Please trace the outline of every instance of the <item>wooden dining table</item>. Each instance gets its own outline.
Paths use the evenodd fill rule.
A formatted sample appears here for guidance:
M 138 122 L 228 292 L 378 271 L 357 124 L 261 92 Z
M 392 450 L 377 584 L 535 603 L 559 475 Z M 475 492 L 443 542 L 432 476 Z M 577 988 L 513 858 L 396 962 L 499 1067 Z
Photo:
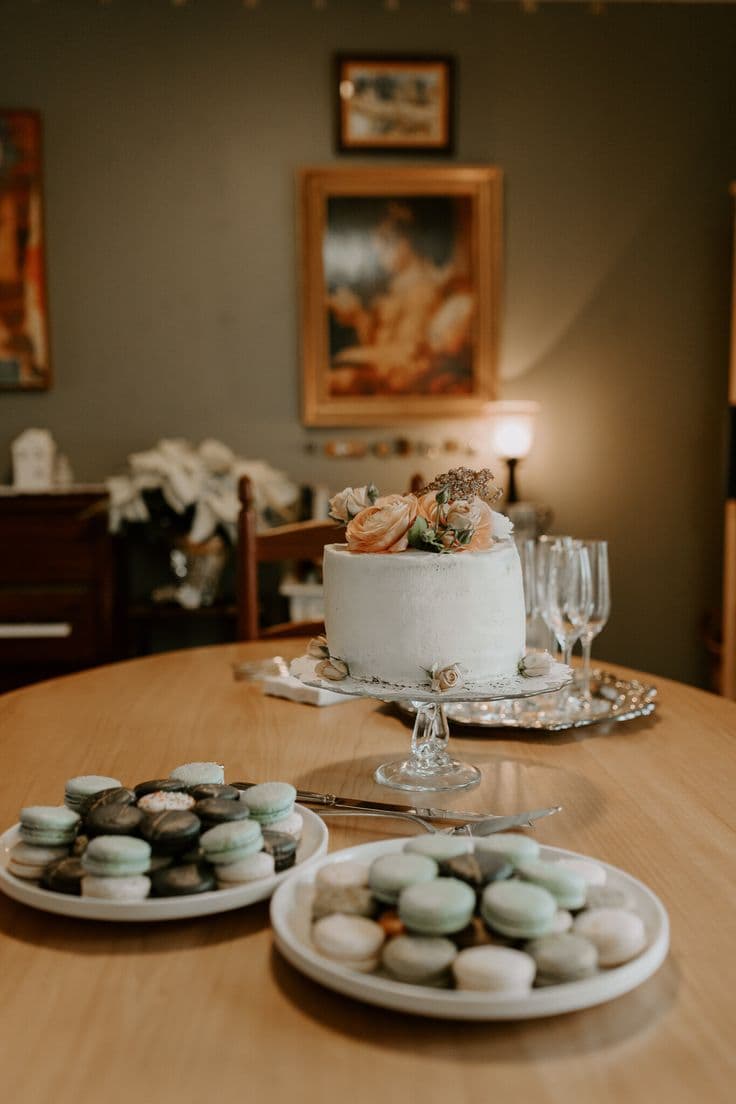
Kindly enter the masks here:
M 170 922 L 121 924 L 76 920 L 33 910 L 0 894 L 0 1098 L 10 1104 L 198 1104 L 205 1101 L 348 1101 L 352 1104 L 403 1101 L 473 1104 L 502 1100 L 515 1104 L 731 1102 L 736 1098 L 736 705 L 690 686 L 608 667 L 658 684 L 658 709 L 650 718 L 551 734 L 503 730 L 455 730 L 454 752 L 482 768 L 480 787 L 445 798 L 445 804 L 502 814 L 561 803 L 564 812 L 540 822 L 534 833 L 541 842 L 582 852 L 623 868 L 650 886 L 665 904 L 671 920 L 671 950 L 661 969 L 638 989 L 607 1004 L 553 1018 L 507 1023 L 448 1022 L 394 1013 L 340 996 L 299 975 L 274 949 L 267 902 L 214 916 Z M 273 655 L 273 642 L 188 650 L 124 662 L 0 696 L 0 812 L 3 826 L 12 825 L 25 804 L 61 804 L 67 777 L 93 772 L 131 783 L 163 776 L 187 761 L 217 760 L 230 780 L 290 780 L 296 787 L 387 801 L 398 797 L 372 782 L 375 765 L 406 750 L 411 729 L 391 706 L 356 699 L 324 708 L 264 696 L 260 683 L 235 680 L 233 663 Z M 387 820 L 330 818 L 330 849 L 411 832 L 413 826 Z M 286 658 L 304 652 L 303 641 L 278 643 Z

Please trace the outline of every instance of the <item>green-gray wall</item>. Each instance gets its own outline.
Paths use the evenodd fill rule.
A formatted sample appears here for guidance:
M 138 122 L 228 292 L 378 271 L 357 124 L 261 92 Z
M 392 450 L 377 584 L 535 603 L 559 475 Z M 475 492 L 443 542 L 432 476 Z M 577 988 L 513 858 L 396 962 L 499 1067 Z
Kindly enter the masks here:
M 336 462 L 305 454 L 304 443 L 333 435 L 300 426 L 299 397 L 294 173 L 298 165 L 333 162 L 331 55 L 338 50 L 452 52 L 459 65 L 456 161 L 495 163 L 505 174 L 505 300 L 501 361 L 503 397 L 537 398 L 543 406 L 537 446 L 521 472 L 526 496 L 553 504 L 559 530 L 611 539 L 615 611 L 598 651 L 611 659 L 694 682 L 706 677 L 698 621 L 719 599 L 724 414 L 728 352 L 730 234 L 729 181 L 736 176 L 736 7 L 622 6 L 594 18 L 581 6 L 546 6 L 530 17 L 511 4 L 475 3 L 469 16 L 451 14 L 448 0 L 403 0 L 397 13 L 387 12 L 379 0 L 333 0 L 320 12 L 306 0 L 265 0 L 252 12 L 235 0 L 194 0 L 180 9 L 160 0 L 118 0 L 100 7 L 91 0 L 0 0 L 0 104 L 41 109 L 44 121 L 47 239 L 55 385 L 48 394 L 0 394 L 0 457 L 15 434 L 29 424 L 49 426 L 82 479 L 100 479 L 162 435 L 219 436 L 246 455 L 264 457 L 298 476 L 339 486 L 372 476 L 387 489 L 398 488 L 417 462 Z M 432 434 L 468 436 L 463 425 L 432 428 Z

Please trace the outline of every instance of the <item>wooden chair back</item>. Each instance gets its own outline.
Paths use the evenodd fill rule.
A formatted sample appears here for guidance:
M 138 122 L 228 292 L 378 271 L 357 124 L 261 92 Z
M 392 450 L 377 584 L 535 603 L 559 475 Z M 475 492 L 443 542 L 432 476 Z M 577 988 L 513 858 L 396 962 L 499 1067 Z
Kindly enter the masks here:
M 254 497 L 250 480 L 244 476 L 239 483 L 239 495 L 241 502 L 238 530 L 237 595 L 237 633 L 240 640 L 316 634 L 323 631 L 323 621 L 289 621 L 261 630 L 259 626 L 258 564 L 292 560 L 321 560 L 325 544 L 344 541 L 345 528 L 328 519 L 307 521 L 279 526 L 257 533 Z

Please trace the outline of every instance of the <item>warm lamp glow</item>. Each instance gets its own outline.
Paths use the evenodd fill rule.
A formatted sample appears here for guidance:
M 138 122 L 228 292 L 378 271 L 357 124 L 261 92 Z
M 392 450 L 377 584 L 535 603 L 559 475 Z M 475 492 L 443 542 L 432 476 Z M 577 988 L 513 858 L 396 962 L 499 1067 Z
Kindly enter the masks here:
M 534 438 L 535 420 L 540 408 L 538 403 L 529 401 L 499 401 L 488 405 L 487 410 L 491 417 L 490 426 L 491 449 L 496 456 L 502 459 L 523 459 L 530 453 Z

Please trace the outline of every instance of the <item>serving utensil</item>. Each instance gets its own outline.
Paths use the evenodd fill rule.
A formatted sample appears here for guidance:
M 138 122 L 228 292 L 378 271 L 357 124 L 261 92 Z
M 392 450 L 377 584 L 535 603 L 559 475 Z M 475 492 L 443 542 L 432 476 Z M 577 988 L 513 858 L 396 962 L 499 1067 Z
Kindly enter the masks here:
M 351 810 L 347 808 L 322 808 L 317 810 L 319 816 L 355 816 L 386 817 L 406 820 L 418 824 L 428 833 L 454 835 L 468 835 L 478 837 L 487 836 L 517 827 L 526 827 L 533 828 L 537 820 L 561 811 L 561 805 L 545 809 L 532 811 L 508 816 L 494 815 L 448 828 L 438 829 L 432 822 L 411 813 L 401 813 L 394 811 L 379 812 L 362 809 Z
M 501 815 L 428 807 L 416 807 L 395 803 L 372 801 L 297 789 L 297 800 L 300 804 L 319 807 L 321 815 L 367 815 L 409 820 L 421 824 L 427 831 L 436 831 L 431 824 L 435 821 L 460 823 L 458 828 L 449 830 L 465 834 L 487 835 L 517 827 L 532 827 L 535 821 L 561 811 L 562 807 L 556 806 L 508 815 Z M 247 789 L 256 784 L 249 782 L 233 782 L 234 786 L 240 789 Z

